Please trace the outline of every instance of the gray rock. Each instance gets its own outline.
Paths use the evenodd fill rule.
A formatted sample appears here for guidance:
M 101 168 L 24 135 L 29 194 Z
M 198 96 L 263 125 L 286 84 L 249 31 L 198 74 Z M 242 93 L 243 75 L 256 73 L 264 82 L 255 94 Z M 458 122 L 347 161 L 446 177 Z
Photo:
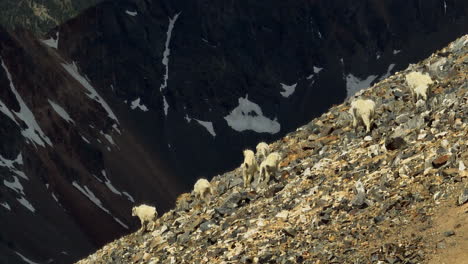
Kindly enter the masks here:
M 468 188 L 465 188 L 461 193 L 458 198 L 458 205 L 460 205 L 460 206 L 466 203 L 467 201 L 468 203 Z
M 393 138 L 390 138 L 385 141 L 385 146 L 387 150 L 394 150 L 403 148 L 406 144 L 406 141 L 401 137 L 397 137 Z
M 452 230 L 447 230 L 449 231 L 446 231 L 442 234 L 446 237 L 449 237 L 455 235 L 455 232 Z

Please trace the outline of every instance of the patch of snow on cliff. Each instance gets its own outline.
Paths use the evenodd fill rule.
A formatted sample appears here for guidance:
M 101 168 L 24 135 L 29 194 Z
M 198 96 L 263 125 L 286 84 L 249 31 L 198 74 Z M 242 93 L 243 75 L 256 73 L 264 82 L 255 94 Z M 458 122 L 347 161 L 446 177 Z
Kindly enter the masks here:
M 135 16 L 139 13 L 136 11 L 131 11 L 127 10 L 125 11 L 126 13 L 127 14 L 131 16 Z
M 36 262 L 34 262 L 24 256 L 18 252 L 16 251 L 14 251 L 22 260 L 28 264 L 40 264 Z
M 123 222 L 116 217 L 113 217 L 114 220 L 122 226 L 127 229 L 129 229 L 129 227 L 123 223 Z
M 365 79 L 361 79 L 357 77 L 356 77 L 351 73 L 346 76 L 346 82 L 347 96 L 348 98 L 352 96 L 362 89 L 368 88 L 371 84 L 377 77 L 376 75 L 371 75 L 369 76 Z
M 287 85 L 282 83 L 280 83 L 281 86 L 284 91 L 281 91 L 280 93 L 283 97 L 287 98 L 294 93 L 295 89 L 297 85 L 297 83 L 291 85 Z
M 11 208 L 7 202 L 2 202 L 4 203 L 0 203 L 1 206 L 10 211 L 11 211 Z
M 172 35 L 172 33 L 175 23 L 178 18 L 180 14 L 181 13 L 177 13 L 173 18 L 169 18 L 169 22 L 166 41 L 165 44 L 165 49 L 163 53 L 163 56 L 162 63 L 165 67 L 165 73 L 163 82 L 160 87 L 160 91 L 161 91 L 166 88 L 167 88 L 167 84 L 169 76 L 169 64 L 170 48 L 169 48 Z M 167 117 L 167 113 L 169 106 L 165 98 L 163 98 L 164 100 L 164 111 Z
M 49 99 L 48 100 L 49 104 L 50 104 L 56 113 L 66 121 L 70 123 L 74 123 L 74 121 L 64 109 L 59 105 L 55 103 Z
M 87 96 L 92 99 L 99 103 L 105 110 L 110 118 L 119 123 L 118 119 L 109 106 L 104 100 L 91 85 L 86 77 L 81 76 L 78 71 L 78 67 L 76 65 L 74 61 L 72 64 L 70 64 L 62 63 L 62 67 L 77 81 L 88 91 Z
M 101 170 L 101 174 L 104 176 L 105 180 L 105 184 L 109 189 L 112 192 L 119 195 L 122 195 L 121 192 L 120 192 L 113 186 L 111 182 L 107 177 L 105 170 Z
M 393 55 L 395 55 L 401 52 L 401 50 L 393 50 Z
M 216 135 L 212 122 L 197 120 L 199 119 L 193 119 L 196 121 L 201 125 L 206 128 L 206 129 L 214 138 Z
M 27 128 L 22 130 L 21 133 L 24 137 L 32 143 L 37 144 L 45 148 L 45 142 L 52 147 L 52 143 L 42 130 L 38 124 L 32 112 L 27 106 L 20 95 L 17 91 L 13 83 L 12 77 L 8 69 L 1 59 L 1 64 L 6 73 L 8 79 L 10 83 L 10 87 L 17 100 L 19 104 L 20 108 L 19 112 L 12 112 L 26 124 Z
M 134 109 L 138 108 L 143 111 L 145 112 L 149 110 L 148 109 L 145 105 L 140 103 L 141 98 L 139 98 L 135 99 L 135 100 L 131 102 L 131 106 L 130 106 L 132 110 L 136 110 Z
M 112 137 L 112 136 L 109 135 L 105 133 L 101 130 L 100 129 L 100 134 L 104 136 L 108 142 L 112 144 L 112 145 L 116 145 Z
M 387 70 L 387 72 L 378 79 L 380 81 L 387 78 L 391 75 L 391 72 L 395 65 L 396 64 L 390 64 Z
M 317 74 L 324 69 L 319 67 L 314 66 L 313 69 L 315 74 Z
M 23 187 L 19 181 L 19 179 L 15 176 L 13 176 L 13 182 L 10 182 L 6 180 L 3 181 L 4 185 L 19 194 L 20 194 L 24 195 L 24 191 Z
M 14 117 L 12 112 L 8 109 L 4 103 L 0 100 L 0 112 L 1 112 L 11 119 L 13 121 L 19 126 L 19 125 L 15 118 Z
M 169 106 L 168 102 L 167 102 L 165 97 L 163 95 L 164 110 L 165 116 L 167 116 L 168 112 Z
M 133 203 L 135 202 L 134 198 L 127 192 L 122 192 L 123 195 L 127 197 L 127 199 Z
M 104 211 L 109 214 L 110 213 L 109 210 L 103 207 L 102 203 L 86 185 L 85 185 L 83 189 L 75 180 L 74 182 L 73 180 L 72 185 L 77 189 L 90 200 L 97 206 Z
M 59 36 L 59 32 L 56 33 L 56 38 L 54 39 L 53 37 L 49 39 L 45 40 L 42 40 L 43 43 L 48 46 L 52 48 L 57 49 L 58 47 Z
M 17 199 L 21 205 L 22 205 L 29 210 L 34 213 L 36 210 L 32 205 L 27 199 L 24 198 L 26 197 L 20 197 L 22 198 L 17 198 Z
M 248 96 L 246 94 L 246 98 L 238 98 L 239 105 L 232 110 L 230 114 L 224 117 L 230 127 L 235 130 L 241 132 L 246 130 L 250 130 L 259 133 L 269 133 L 274 134 L 279 132 L 281 126 L 276 120 L 276 118 L 272 120 L 264 116 L 260 106 L 248 100 Z
M 81 136 L 82 140 L 89 144 L 90 144 L 90 141 L 82 135 Z

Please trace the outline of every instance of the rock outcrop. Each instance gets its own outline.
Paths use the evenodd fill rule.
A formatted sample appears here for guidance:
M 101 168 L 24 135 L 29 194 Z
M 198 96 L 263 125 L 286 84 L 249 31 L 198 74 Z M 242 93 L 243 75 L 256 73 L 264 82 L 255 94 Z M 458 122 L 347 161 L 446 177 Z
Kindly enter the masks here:
M 271 145 L 272 150 L 283 154 L 281 169 L 274 182 L 266 186 L 255 186 L 251 189 L 243 189 L 240 169 L 213 178 L 211 184 L 217 186 L 216 193 L 208 205 L 200 204 L 185 193 L 185 203 L 181 203 L 155 222 L 155 231 L 151 233 L 135 233 L 112 242 L 79 263 L 324 263 L 436 263 L 439 256 L 449 263 L 461 263 L 468 258 L 466 250 L 468 229 L 466 196 L 468 180 L 468 172 L 465 166 L 468 162 L 468 34 L 419 63 L 415 64 L 361 92 L 377 102 L 376 124 L 369 135 L 362 130 L 356 134 L 351 127 L 351 118 L 348 113 L 349 101 L 333 107 L 326 113 Z M 437 83 L 432 86 L 427 106 L 415 107 L 404 78 L 408 72 L 426 70 Z M 443 257 L 444 252 L 458 252 Z

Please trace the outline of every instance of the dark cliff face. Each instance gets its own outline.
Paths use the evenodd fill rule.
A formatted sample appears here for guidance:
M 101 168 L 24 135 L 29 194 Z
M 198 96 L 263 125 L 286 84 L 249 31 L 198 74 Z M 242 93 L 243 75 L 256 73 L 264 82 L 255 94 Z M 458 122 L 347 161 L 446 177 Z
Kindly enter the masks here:
M 0 239 L 0 255 L 10 262 L 18 259 L 16 252 L 42 262 L 52 258 L 59 263 L 78 258 L 98 246 L 136 227 L 137 223 L 129 214 L 134 201 L 155 204 L 160 212 L 171 208 L 176 194 L 190 189 L 197 177 L 209 177 L 238 166 L 243 148 L 254 147 L 257 141 L 278 139 L 345 98 L 349 88 L 349 93 L 425 57 L 466 31 L 468 7 L 467 1 L 361 1 L 354 3 L 347 1 L 173 1 L 108 1 L 90 9 L 54 30 L 42 41 L 25 32 L 0 31 L 0 56 L 4 65 L 0 70 L 0 117 L 1 153 L 0 172 L 7 183 L 0 186 L 0 217 L 8 224 Z M 19 95 L 31 111 L 37 126 L 26 113 L 22 120 L 16 113 L 22 110 Z M 28 200 L 35 210 L 31 210 L 22 198 Z M 18 95 L 11 88 L 12 82 Z
M 68 263 L 126 232 L 137 227 L 137 221 L 129 215 L 134 201 L 143 202 L 161 201 L 158 210 L 166 210 L 181 189 L 176 187 L 174 173 L 166 166 L 167 162 L 160 154 L 152 151 L 128 125 L 124 117 L 117 117 L 100 94 L 73 65 L 71 60 L 58 54 L 52 49 L 26 32 L 13 33 L 0 29 L 0 121 L 2 125 L 0 131 L 2 138 L 0 146 L 0 173 L 2 180 L 0 187 L 0 217 L 2 224 L 0 240 L 0 263 L 18 263 L 20 255 L 41 263 L 53 259 L 53 263 Z
M 353 2 L 341 1 L 188 1 L 107 1 L 60 27 L 59 51 L 74 59 L 93 81 L 119 105 L 130 110 L 132 102 L 139 99 L 138 103 L 145 106 L 149 111 L 138 108 L 128 114 L 139 128 L 143 137 L 148 138 L 155 151 L 166 153 L 172 160 L 171 164 L 190 184 L 198 177 L 208 177 L 240 164 L 242 148 L 252 147 L 261 139 L 269 141 L 279 138 L 345 98 L 348 90 L 354 91 L 371 83 L 426 56 L 466 31 L 468 4 L 464 1 L 366 1 Z M 240 105 L 244 107 L 231 119 L 224 118 Z M 213 131 L 207 129 L 194 119 L 212 123 Z M 281 84 L 292 86 L 290 95 L 283 89 Z

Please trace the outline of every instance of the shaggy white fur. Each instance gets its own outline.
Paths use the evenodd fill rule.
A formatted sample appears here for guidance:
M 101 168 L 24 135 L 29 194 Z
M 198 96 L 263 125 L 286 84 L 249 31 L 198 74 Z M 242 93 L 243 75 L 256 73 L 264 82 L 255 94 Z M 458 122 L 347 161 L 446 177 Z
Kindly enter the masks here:
M 279 169 L 279 164 L 281 159 L 281 155 L 276 152 L 272 152 L 274 153 L 269 154 L 265 160 L 261 163 L 260 167 L 259 184 L 263 178 L 267 185 L 268 184 L 270 180 L 271 175 L 276 173 Z
M 414 102 L 417 102 L 420 98 L 424 100 L 425 101 L 427 101 L 427 91 L 429 87 L 429 85 L 433 83 L 433 82 L 429 74 L 424 74 L 420 72 L 411 72 L 405 76 L 406 81 L 410 89 L 412 97 Z
M 269 146 L 268 144 L 264 142 L 260 142 L 256 147 L 256 154 L 258 159 L 260 160 L 264 160 L 267 156 L 268 155 L 270 150 L 269 151 Z
M 132 216 L 136 216 L 140 219 L 141 225 L 142 225 L 141 230 L 146 230 L 145 222 L 149 222 L 148 223 L 155 220 L 157 218 L 158 214 L 155 207 L 150 206 L 143 204 L 132 208 Z
M 256 172 L 258 170 L 258 166 L 256 161 L 254 152 L 251 150 L 244 150 L 243 155 L 244 153 L 244 161 L 241 166 L 243 174 L 244 185 L 244 189 L 245 188 L 249 187 L 252 180 L 253 179 Z
M 371 124 L 372 124 L 375 112 L 375 106 L 376 106 L 375 102 L 369 99 L 357 99 L 351 103 L 351 107 L 349 111 L 349 112 L 353 117 L 353 128 L 357 129 L 356 128 L 358 124 L 361 120 L 364 124 L 366 128 L 366 133 L 370 132 Z
M 197 181 L 194 186 L 194 190 L 195 196 L 199 198 L 200 199 L 205 200 L 208 193 L 212 195 L 213 195 L 213 191 L 210 182 L 207 180 L 202 178 Z

